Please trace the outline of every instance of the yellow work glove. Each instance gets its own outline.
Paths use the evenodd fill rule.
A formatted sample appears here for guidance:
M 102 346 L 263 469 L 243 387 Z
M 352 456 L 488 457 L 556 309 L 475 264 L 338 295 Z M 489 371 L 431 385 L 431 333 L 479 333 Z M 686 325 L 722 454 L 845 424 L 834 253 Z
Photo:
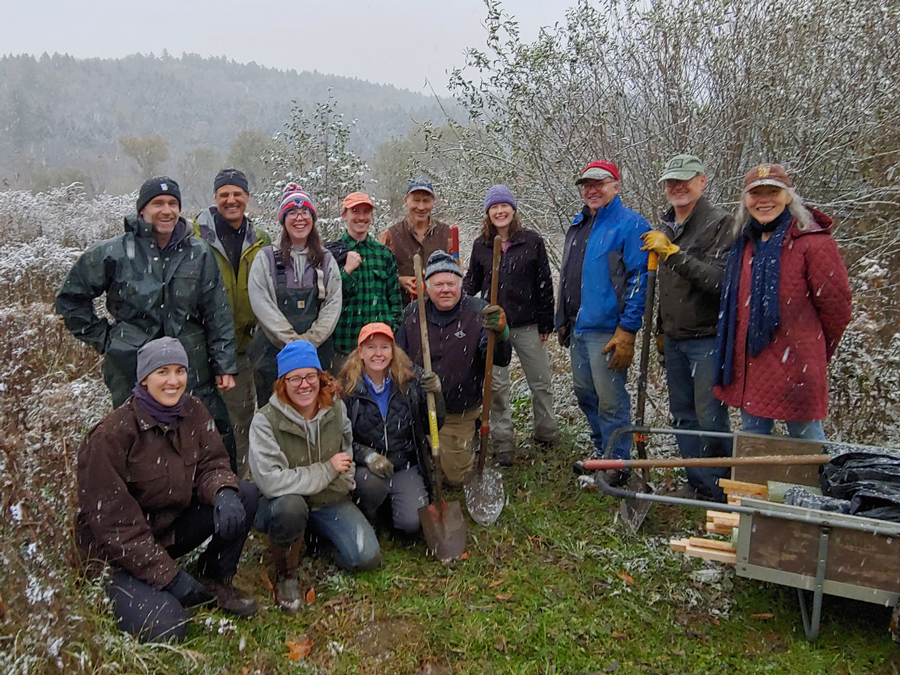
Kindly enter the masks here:
M 649 231 L 640 236 L 644 242 L 641 250 L 648 251 L 653 251 L 667 260 L 669 256 L 679 251 L 680 247 L 670 241 L 668 237 L 663 232 L 657 231 Z
M 601 353 L 606 354 L 613 352 L 608 364 L 609 369 L 621 372 L 627 370 L 633 360 L 634 352 L 635 334 L 619 327 L 618 326 L 613 336 L 603 349 Z

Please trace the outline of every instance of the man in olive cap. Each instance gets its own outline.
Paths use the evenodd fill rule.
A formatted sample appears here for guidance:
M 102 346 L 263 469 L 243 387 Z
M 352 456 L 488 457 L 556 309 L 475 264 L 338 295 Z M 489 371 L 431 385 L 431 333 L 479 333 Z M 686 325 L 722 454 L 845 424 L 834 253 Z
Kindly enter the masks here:
M 202 211 L 193 222 L 194 234 L 209 244 L 219 267 L 231 311 L 237 342 L 237 371 L 234 388 L 222 393 L 235 436 L 237 472 L 240 479 L 246 479 L 249 473 L 247 462 L 249 446 L 249 429 L 256 407 L 256 394 L 253 369 L 247 352 L 256 324 L 256 318 L 250 305 L 248 290 L 248 275 L 255 256 L 262 248 L 271 244 L 270 237 L 261 227 L 255 227 L 246 212 L 250 194 L 249 183 L 245 174 L 233 167 L 220 170 L 214 180 L 214 205 Z
M 76 261 L 57 294 L 55 308 L 72 334 L 104 356 L 102 371 L 116 408 L 130 397 L 136 382 L 137 350 L 151 340 L 166 336 L 180 340 L 189 357 L 187 389 L 204 403 L 214 420 L 235 465 L 235 448 L 227 411 L 219 393 L 233 388 L 236 369 L 234 325 L 218 267 L 210 247 L 192 235 L 189 225 L 181 215 L 181 195 L 179 185 L 170 177 L 158 176 L 147 180 L 140 188 L 135 213 L 125 217 L 123 234 L 90 246 Z M 107 309 L 115 323 L 96 315 L 92 301 L 105 293 Z
M 710 203 L 703 195 L 707 182 L 706 169 L 696 156 L 681 153 L 668 161 L 659 180 L 663 184 L 670 207 L 662 217 L 660 229 L 643 234 L 644 249 L 659 254 L 659 313 L 657 342 L 659 353 L 664 354 L 671 412 L 675 428 L 699 431 L 730 432 L 727 406 L 713 396 L 717 323 L 721 290 L 728 253 L 737 236 L 734 220 L 731 215 Z M 718 500 L 724 496 L 717 479 L 728 475 L 729 469 L 687 469 L 688 485 L 682 491 L 682 496 L 698 495 Z M 731 454 L 731 444 L 725 439 L 684 435 L 676 438 L 684 458 L 726 456 Z

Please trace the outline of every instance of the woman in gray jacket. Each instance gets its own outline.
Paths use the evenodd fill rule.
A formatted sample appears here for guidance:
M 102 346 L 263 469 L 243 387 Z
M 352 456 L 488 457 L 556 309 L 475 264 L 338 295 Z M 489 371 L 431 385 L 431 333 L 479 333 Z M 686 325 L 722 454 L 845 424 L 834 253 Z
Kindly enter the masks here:
M 334 561 L 342 568 L 352 571 L 371 570 L 380 565 L 381 555 L 375 531 L 349 497 L 355 484 L 352 454 L 352 430 L 345 406 L 338 396 L 340 389 L 335 379 L 323 371 L 315 348 L 311 343 L 298 340 L 288 344 L 277 356 L 278 376 L 268 403 L 255 416 L 251 425 L 249 462 L 253 476 L 262 495 L 255 523 L 256 529 L 269 535 L 270 547 L 276 570 L 275 596 L 279 605 L 286 613 L 297 613 L 302 603 L 297 572 L 306 534 L 322 537 L 332 544 Z
M 252 309 L 258 321 L 258 329 L 247 351 L 255 370 L 258 407 L 264 406 L 272 393 L 277 370 L 276 355 L 286 344 L 296 340 L 307 341 L 317 348 L 319 359 L 325 369 L 330 369 L 334 354 L 332 335 L 338 322 L 342 306 L 341 275 L 333 256 L 322 245 L 316 225 L 316 209 L 310 197 L 292 183 L 286 186 L 279 212 L 279 220 L 283 228 L 279 245 L 263 248 L 255 258 L 250 270 L 248 281 L 248 295 Z

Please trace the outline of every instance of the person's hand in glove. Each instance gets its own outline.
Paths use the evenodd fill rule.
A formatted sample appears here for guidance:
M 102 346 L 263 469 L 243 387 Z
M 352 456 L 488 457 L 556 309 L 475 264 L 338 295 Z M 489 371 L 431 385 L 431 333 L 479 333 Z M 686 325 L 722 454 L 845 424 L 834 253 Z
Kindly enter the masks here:
M 505 311 L 498 305 L 488 305 L 482 309 L 483 317 L 483 325 L 484 327 L 497 333 L 498 337 L 501 341 L 506 341 L 509 337 L 509 333 Z
M 246 514 L 237 490 L 225 487 L 219 490 L 215 495 L 213 515 L 215 533 L 225 541 L 233 540 L 239 533 L 245 524 Z
M 644 233 L 641 237 L 644 242 L 641 250 L 646 251 L 654 251 L 665 260 L 670 256 L 679 251 L 680 247 L 669 240 L 666 234 L 656 230 Z
M 566 323 L 560 327 L 557 333 L 557 337 L 559 345 L 564 348 L 569 348 L 571 343 L 571 331 L 570 324 Z
M 662 355 L 665 354 L 665 338 L 663 333 L 657 333 L 655 337 L 656 341 L 657 350 L 658 354 Z
M 394 473 L 394 469 L 393 465 L 387 457 L 373 450 L 366 455 L 365 460 L 368 469 L 374 474 L 380 477 L 387 479 L 391 478 Z
M 441 382 L 439 377 L 434 371 L 424 373 L 420 382 L 422 388 L 426 393 L 439 394 L 441 391 Z
M 609 361 L 608 366 L 612 370 L 621 372 L 627 370 L 633 360 L 634 352 L 635 334 L 618 326 L 613 336 L 603 349 L 601 353 L 606 354 L 613 352 L 612 356 Z
M 215 595 L 209 591 L 209 589 L 183 570 L 179 570 L 174 579 L 163 589 L 173 595 L 180 603 L 184 607 L 191 607 L 210 603 L 216 599 Z

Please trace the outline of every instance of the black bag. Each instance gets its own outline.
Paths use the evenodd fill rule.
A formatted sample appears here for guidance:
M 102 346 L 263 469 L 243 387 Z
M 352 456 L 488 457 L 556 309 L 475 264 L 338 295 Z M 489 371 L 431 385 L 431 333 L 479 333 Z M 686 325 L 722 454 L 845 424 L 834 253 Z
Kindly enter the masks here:
M 823 493 L 828 496 L 851 501 L 850 513 L 854 515 L 891 521 L 900 523 L 900 456 L 885 452 L 870 452 L 852 451 L 837 456 L 828 464 L 823 467 L 820 476 L 820 483 Z

